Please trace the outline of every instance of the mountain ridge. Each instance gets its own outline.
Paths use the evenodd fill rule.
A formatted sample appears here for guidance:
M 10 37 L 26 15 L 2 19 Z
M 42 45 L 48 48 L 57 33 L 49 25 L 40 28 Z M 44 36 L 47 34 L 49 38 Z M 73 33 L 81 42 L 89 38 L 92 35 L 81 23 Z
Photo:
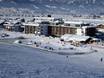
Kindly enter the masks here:
M 75 13 L 82 14 L 97 14 L 104 13 L 104 8 L 103 10 L 104 5 L 104 1 L 102 0 L 0 0 L 0 6 L 3 7 L 8 7 L 23 8 L 30 8 L 36 11 L 47 12 L 54 12 L 52 13 L 57 12 L 61 12 L 59 13 L 64 12 L 75 14 Z

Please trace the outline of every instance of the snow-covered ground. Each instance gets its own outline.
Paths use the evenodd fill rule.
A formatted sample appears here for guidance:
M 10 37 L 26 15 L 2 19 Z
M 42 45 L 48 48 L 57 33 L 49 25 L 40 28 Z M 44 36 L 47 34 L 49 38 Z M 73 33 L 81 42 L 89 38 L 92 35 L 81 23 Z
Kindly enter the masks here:
M 6 37 L 2 37 L 0 38 L 5 40 L 6 38 L 6 40 L 9 39 L 9 42 L 15 43 L 19 42 L 18 39 L 15 38 L 23 37 L 27 39 L 22 40 L 22 44 L 25 45 L 31 46 L 36 48 L 38 45 L 38 49 L 39 48 L 50 51 L 50 49 L 52 53 L 53 52 L 61 54 L 65 53 L 66 54 L 82 53 L 88 53 L 93 52 L 97 49 L 93 49 L 92 46 L 81 46 L 77 47 L 68 43 L 62 42 L 61 43 L 60 38 L 47 37 L 43 36 L 37 36 L 33 34 L 25 34 L 18 32 L 13 32 L 7 31 L 1 30 L 3 31 L 0 31 L 2 33 L 6 33 L 10 36 Z M 11 39 L 16 39 L 16 41 L 14 41 L 12 40 L 11 42 Z
M 32 38 L 36 35 L 31 34 L 27 35 L 19 32 L 12 32 L 4 30 L 0 30 L 0 39 L 11 39 L 21 37 L 30 38 Z M 9 35 L 8 37 L 2 37 L 2 33 L 5 33 Z
M 101 61 L 101 58 L 104 58 L 104 52 L 98 52 L 90 54 L 82 55 L 70 55 L 68 56 L 64 55 L 60 55 L 47 52 L 42 50 L 26 47 L 19 45 L 4 44 L 0 44 L 0 78 L 104 78 L 104 60 Z
M 77 47 L 72 45 L 68 43 L 61 42 L 59 38 L 55 38 L 42 36 L 36 36 L 33 34 L 28 34 L 28 35 L 21 33 L 15 32 L 11 32 L 2 30 L 1 32 L 0 30 L 0 34 L 5 33 L 6 33 L 10 36 L 8 37 L 0 37 L 0 78 L 104 78 L 104 46 L 99 45 L 95 44 L 89 45 L 84 45 Z M 20 41 L 22 41 L 22 45 L 15 44 L 20 40 L 15 38 L 22 37 L 27 38 Z M 96 50 L 98 51 L 96 52 L 94 52 L 92 51 Z M 3 40 L 5 43 L 2 43 Z M 81 53 L 85 53 L 86 54 L 81 54 Z M 7 44 L 8 41 L 9 44 Z M 74 54 L 74 55 L 72 54 L 73 52 Z M 50 53 L 53 52 L 55 53 Z M 54 54 L 57 53 L 59 54 Z M 58 55 L 61 54 L 63 55 Z M 37 46 L 38 44 L 38 48 Z M 34 44 L 35 43 L 37 44 Z M 27 46 L 24 46 L 25 45 Z M 29 46 L 31 47 L 28 47 Z M 78 53 L 80 54 L 77 54 Z

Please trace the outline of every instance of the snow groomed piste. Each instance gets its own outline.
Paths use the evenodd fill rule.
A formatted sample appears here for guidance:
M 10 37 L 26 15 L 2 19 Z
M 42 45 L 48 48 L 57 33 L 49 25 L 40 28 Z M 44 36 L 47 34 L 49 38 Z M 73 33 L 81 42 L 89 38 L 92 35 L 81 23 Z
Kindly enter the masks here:
M 37 78 L 35 77 L 40 78 L 86 78 L 103 78 L 104 74 L 104 66 L 103 57 L 104 53 L 102 52 L 98 52 L 85 55 L 76 55 L 72 56 L 66 55 L 60 55 L 52 53 L 47 52 L 39 49 L 36 49 L 29 47 L 19 45 L 9 44 L 0 43 L 0 77 L 9 78 Z M 101 60 L 102 58 L 102 62 Z

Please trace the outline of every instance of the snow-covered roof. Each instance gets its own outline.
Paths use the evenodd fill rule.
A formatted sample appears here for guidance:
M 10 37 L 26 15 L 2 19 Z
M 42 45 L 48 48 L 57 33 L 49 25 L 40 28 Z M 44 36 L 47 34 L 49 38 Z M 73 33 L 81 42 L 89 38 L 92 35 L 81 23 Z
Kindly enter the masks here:
M 88 24 L 88 22 L 78 21 L 66 21 L 63 23 L 67 24 L 70 24 L 70 27 L 75 27 L 76 28 L 80 27 L 85 28 L 97 27 L 97 25 L 89 22 Z
M 36 19 L 45 20 L 46 19 L 51 20 L 49 19 L 54 19 L 54 17 L 33 17 Z
M 89 36 L 85 36 L 75 35 L 66 34 L 62 36 L 61 35 L 61 39 L 64 39 L 64 41 L 85 41 L 89 38 L 91 38 Z
M 38 23 L 34 23 L 30 22 L 28 23 L 23 23 L 24 26 L 39 26 L 39 24 Z
M 97 28 L 98 31 L 103 32 L 104 32 L 104 31 L 103 27 L 101 30 L 101 28 Z
M 98 26 L 96 25 L 92 25 L 88 26 L 82 26 L 82 28 L 93 28 L 91 27 L 95 28 Z
M 71 21 L 81 21 L 89 23 L 102 24 L 104 24 L 104 19 L 91 19 L 87 18 L 89 19 L 81 18 L 72 18 L 68 20 Z
M 39 20 L 40 21 L 52 21 L 56 18 L 52 17 L 34 17 L 35 21 Z
M 66 21 L 63 23 L 72 24 L 83 24 L 83 22 L 73 21 Z
M 8 20 L 9 22 L 14 24 L 20 21 L 16 20 Z
M 2 25 L 7 26 L 14 26 L 14 24 L 10 22 L 6 22 Z

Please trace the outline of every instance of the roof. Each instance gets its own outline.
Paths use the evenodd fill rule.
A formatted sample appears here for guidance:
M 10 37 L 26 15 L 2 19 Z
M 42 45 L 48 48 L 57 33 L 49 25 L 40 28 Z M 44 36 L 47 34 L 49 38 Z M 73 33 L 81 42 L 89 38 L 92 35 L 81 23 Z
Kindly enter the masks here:
M 28 22 L 30 23 L 23 23 L 24 26 L 39 26 L 39 24 L 38 23 L 34 23 Z
M 42 20 L 46 20 L 44 19 L 49 20 L 54 19 L 54 17 L 34 17 L 37 21 L 37 19 Z
M 6 22 L 2 25 L 7 26 L 14 26 L 14 24 L 10 22 Z
M 83 22 L 73 21 L 66 21 L 63 23 L 74 24 L 83 24 Z
M 64 41 L 85 41 L 91 37 L 87 36 L 75 35 L 66 34 L 62 36 L 61 35 L 61 39 L 64 39 Z

